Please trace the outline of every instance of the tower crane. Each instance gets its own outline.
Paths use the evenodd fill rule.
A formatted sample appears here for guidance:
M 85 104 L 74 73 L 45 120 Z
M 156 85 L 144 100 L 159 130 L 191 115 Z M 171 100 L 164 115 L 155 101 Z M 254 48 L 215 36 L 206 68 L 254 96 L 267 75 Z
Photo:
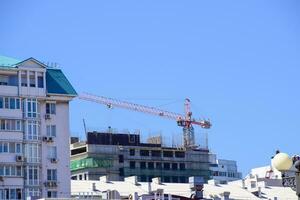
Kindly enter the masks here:
M 184 115 L 173 112 L 163 110 L 158 108 L 147 106 L 137 104 L 107 97 L 94 95 L 88 93 L 84 93 L 79 95 L 80 99 L 105 105 L 110 108 L 117 107 L 134 111 L 146 113 L 173 120 L 176 120 L 178 126 L 183 127 L 183 146 L 186 148 L 192 148 L 196 147 L 195 142 L 195 138 L 193 125 L 199 125 L 201 128 L 208 129 L 212 126 L 209 120 L 196 120 L 192 118 L 192 114 L 190 104 L 190 99 L 186 98 L 184 105 L 184 111 L 185 111 Z

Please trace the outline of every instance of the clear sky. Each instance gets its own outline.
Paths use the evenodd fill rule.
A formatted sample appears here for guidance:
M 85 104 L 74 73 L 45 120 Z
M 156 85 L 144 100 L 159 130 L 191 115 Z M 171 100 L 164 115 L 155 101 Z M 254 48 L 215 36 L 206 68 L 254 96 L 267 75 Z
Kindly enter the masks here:
M 65 74 L 78 92 L 87 92 L 153 106 L 158 106 L 163 109 L 182 113 L 184 98 L 189 97 L 192 102 L 192 108 L 195 117 L 209 117 L 214 125 L 208 132 L 209 138 L 209 147 L 221 158 L 237 160 L 239 168 L 245 175 L 251 168 L 269 164 L 270 158 L 277 148 L 290 154 L 299 153 L 300 113 L 299 88 L 300 78 L 300 1 L 295 0 L 267 1 L 256 0 L 240 1 L 121 1 L 25 1 L 3 0 L 0 3 L 0 54 L 21 59 L 33 57 L 39 60 L 59 63 Z M 73 135 L 83 136 L 82 118 L 85 118 L 88 127 L 98 129 L 110 126 L 120 129 L 141 129 L 144 138 L 161 132 L 169 142 L 174 141 L 179 142 L 181 138 L 181 130 L 174 121 L 144 114 L 119 109 L 107 110 L 104 106 L 75 99 L 70 106 L 70 127 Z M 204 131 L 196 127 L 197 139 L 199 143 Z

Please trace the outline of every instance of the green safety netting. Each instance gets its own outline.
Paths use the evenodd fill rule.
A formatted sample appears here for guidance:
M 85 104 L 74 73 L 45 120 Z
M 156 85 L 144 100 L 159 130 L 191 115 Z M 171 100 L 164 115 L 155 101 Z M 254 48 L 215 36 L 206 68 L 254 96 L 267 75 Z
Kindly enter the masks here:
M 76 160 L 71 161 L 71 166 L 70 164 L 71 171 L 73 171 L 86 168 L 109 168 L 113 166 L 113 164 L 112 160 L 108 159 L 96 158 L 86 158 L 82 159 Z

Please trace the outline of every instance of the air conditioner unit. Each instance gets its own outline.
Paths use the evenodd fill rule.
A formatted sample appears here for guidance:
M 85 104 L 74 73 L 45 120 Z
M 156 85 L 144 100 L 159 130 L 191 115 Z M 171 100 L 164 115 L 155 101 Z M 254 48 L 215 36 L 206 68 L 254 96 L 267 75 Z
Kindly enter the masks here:
M 45 114 L 45 119 L 48 120 L 46 119 L 51 119 L 51 115 L 49 114 Z
M 53 142 L 53 137 L 48 137 L 44 136 L 42 140 L 45 142 Z
M 20 155 L 17 155 L 16 158 L 16 162 L 24 162 L 24 157 Z
M 57 187 L 57 182 L 55 181 L 47 181 L 46 183 L 45 181 L 45 186 L 48 187 Z
M 57 163 L 58 161 L 58 159 L 56 158 L 52 158 L 50 159 L 51 163 Z
M 48 141 L 47 139 L 48 142 L 53 142 L 53 137 L 48 137 Z
M 41 139 L 45 142 L 47 142 L 48 141 L 48 137 L 45 136 Z

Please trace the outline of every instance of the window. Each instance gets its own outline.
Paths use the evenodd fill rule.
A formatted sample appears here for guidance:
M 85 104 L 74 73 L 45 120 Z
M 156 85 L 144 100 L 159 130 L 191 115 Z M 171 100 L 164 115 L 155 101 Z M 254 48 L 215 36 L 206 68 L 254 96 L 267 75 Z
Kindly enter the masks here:
M 170 181 L 170 177 L 169 176 L 165 176 L 164 178 L 164 182 L 169 183 Z
M 47 191 L 47 197 L 50 198 L 57 198 L 57 191 Z
M 37 116 L 37 109 L 38 111 L 37 104 L 37 100 L 35 99 L 27 99 L 27 107 L 26 112 L 27 110 L 27 114 L 26 116 L 30 118 L 36 118 Z
M 165 170 L 169 170 L 170 168 L 170 163 L 164 163 L 164 168 Z
M 56 104 L 54 103 L 46 103 L 46 114 L 56 114 Z
M 180 163 L 179 166 L 180 171 L 181 170 L 185 170 L 185 163 Z
M 21 131 L 21 120 L 2 120 L 4 119 L 0 120 L 0 130 L 5 131 Z
M 0 142 L 0 153 L 15 153 L 15 150 L 14 143 L 4 142 Z
M 22 176 L 22 166 L 8 165 L 0 165 L 0 176 Z
M 172 163 L 172 170 L 177 170 L 178 168 L 178 164 L 176 163 Z
M 22 71 L 21 74 L 21 86 L 27 87 L 27 71 Z
M 163 151 L 163 156 L 166 157 L 173 157 L 173 151 Z
M 56 159 L 57 157 L 57 150 L 56 146 L 49 146 L 48 149 L 48 158 L 51 159 Z
M 124 168 L 119 168 L 119 174 L 120 176 L 124 176 Z
M 48 125 L 46 126 L 47 132 L 47 136 L 52 137 L 56 137 L 56 125 Z
M 119 155 L 119 163 L 124 163 L 124 156 L 123 155 Z
M 0 85 L 8 85 L 8 76 L 6 75 L 0 75 Z
M 130 169 L 135 169 L 135 161 L 130 161 Z
M 161 157 L 161 151 L 157 150 L 152 150 L 151 154 L 153 158 L 154 157 Z
M 149 156 L 149 150 L 140 150 L 140 156 Z
M 22 198 L 22 190 L 19 188 L 4 188 L 2 189 L 1 187 L 0 192 L 0 199 L 13 200 L 21 200 Z
M 154 169 L 154 163 L 153 162 L 149 162 L 148 165 L 148 169 Z
M 162 169 L 162 163 L 156 163 L 156 169 Z
M 29 79 L 30 87 L 36 87 L 35 78 L 35 72 L 31 71 L 29 73 Z
M 177 176 L 173 176 L 172 179 L 173 184 L 174 183 L 178 183 L 178 177 Z
M 27 132 L 27 139 L 30 140 L 38 140 L 39 138 L 39 129 L 38 122 L 36 121 L 28 121 Z
M 18 143 L 16 143 L 15 146 L 15 152 L 18 153 L 22 153 L 22 144 Z
M 130 156 L 134 156 L 135 154 L 135 149 L 130 149 L 130 150 L 129 154 L 130 152 Z
M 39 185 L 39 170 L 37 166 L 28 166 L 27 168 L 26 179 L 26 183 L 29 185 Z
M 7 97 L 0 97 L 0 109 L 20 109 L 20 100 L 19 98 Z
M 34 163 L 35 163 L 39 162 L 40 158 L 39 153 L 39 148 L 38 144 L 26 144 L 25 149 L 25 153 L 27 160 L 27 162 Z
M 56 181 L 57 179 L 57 170 L 55 169 L 47 169 L 47 180 L 50 181 Z
M 176 151 L 175 153 L 175 157 L 178 158 L 184 158 L 185 156 L 185 152 L 180 151 Z
M 140 168 L 142 169 L 146 169 L 146 162 L 140 162 Z
M 43 88 L 44 87 L 44 83 L 43 74 L 42 72 L 38 72 L 38 88 Z
M 40 190 L 37 188 L 28 188 L 27 191 L 27 196 L 32 197 L 36 197 L 40 196 Z

